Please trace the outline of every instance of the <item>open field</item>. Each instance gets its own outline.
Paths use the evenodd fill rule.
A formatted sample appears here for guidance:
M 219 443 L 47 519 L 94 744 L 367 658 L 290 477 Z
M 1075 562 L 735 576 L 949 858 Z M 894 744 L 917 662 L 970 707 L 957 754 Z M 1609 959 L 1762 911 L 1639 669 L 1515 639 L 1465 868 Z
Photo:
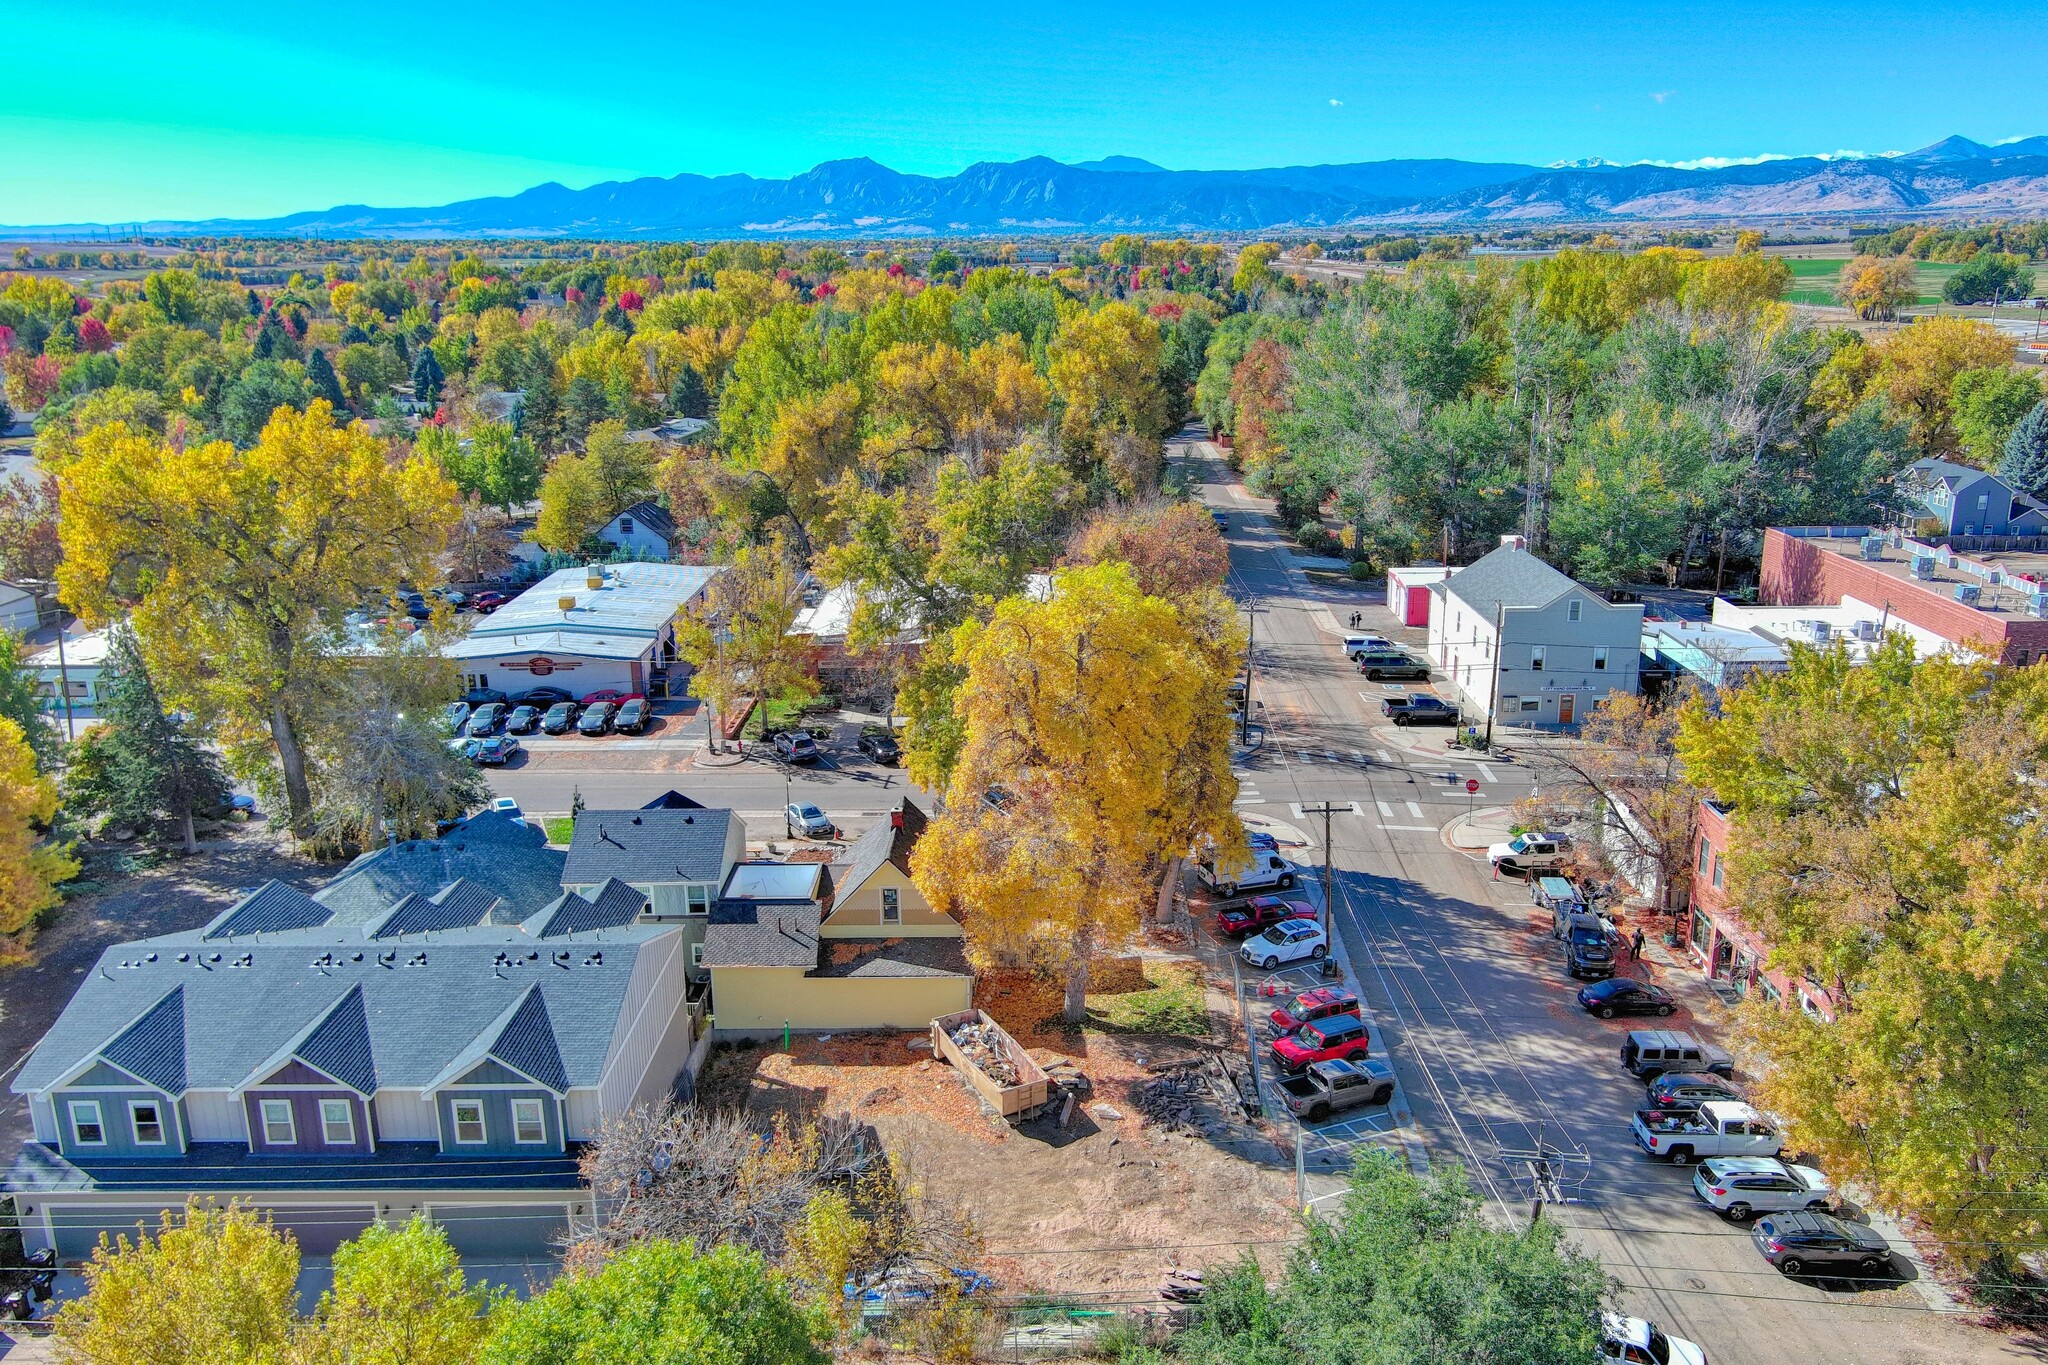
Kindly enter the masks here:
M 1786 297 L 1788 302 L 1818 305 L 1834 304 L 1834 287 L 1848 258 L 1845 251 L 1824 255 L 1818 253 L 1783 256 L 1794 275 L 1794 285 Z M 1924 307 L 1941 303 L 1941 290 L 1951 276 L 1962 267 L 1958 263 L 1918 262 L 1915 268 L 1915 278 L 1919 293 L 1916 302 Z M 2037 296 L 2048 291 L 2048 266 L 2036 266 L 2034 292 Z M 1974 307 L 1961 311 L 1989 316 L 1989 307 Z

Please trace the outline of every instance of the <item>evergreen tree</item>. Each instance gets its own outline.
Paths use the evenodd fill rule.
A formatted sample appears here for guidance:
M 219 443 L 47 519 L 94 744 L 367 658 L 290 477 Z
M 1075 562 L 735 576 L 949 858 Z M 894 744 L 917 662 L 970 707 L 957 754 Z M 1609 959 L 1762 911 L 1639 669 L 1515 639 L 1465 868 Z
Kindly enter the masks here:
M 2037 498 L 2048 496 L 2048 399 L 2035 405 L 2020 421 L 2007 439 L 1998 469 L 1998 475 L 2015 489 Z
M 446 376 L 438 359 L 430 347 L 422 346 L 412 372 L 414 396 L 422 402 L 436 402 L 442 391 Z
M 266 321 L 258 330 L 253 342 L 253 357 L 258 360 L 269 360 L 275 356 L 277 347 L 277 330 L 273 323 Z
M 11 632 L 0 631 L 0 716 L 15 721 L 35 757 L 38 772 L 48 772 L 61 752 L 60 737 L 47 721 L 43 702 L 36 694 L 36 672 L 21 662 L 23 638 Z
M 259 317 L 263 310 L 261 301 L 257 293 L 252 288 L 247 291 L 246 300 L 246 307 L 249 317 Z
M 669 398 L 671 410 L 677 415 L 694 418 L 708 418 L 710 414 L 710 394 L 702 375 L 694 366 L 685 364 L 677 377 Z
M 197 851 L 193 822 L 195 811 L 217 808 L 226 802 L 231 789 L 217 759 L 166 712 L 149 676 L 133 631 L 124 625 L 114 627 L 102 679 L 101 725 L 92 734 L 89 784 L 74 784 L 72 804 L 111 815 L 117 823 L 146 827 L 161 817 L 179 821 L 184 849 L 189 853 Z
M 340 342 L 344 346 L 367 343 L 370 339 L 369 334 L 362 328 L 354 324 L 350 324 L 342 329 L 340 336 Z
M 315 397 L 325 399 L 339 411 L 346 405 L 336 373 L 322 349 L 314 348 L 306 365 L 308 377 L 313 387 Z
M 563 403 L 565 432 L 571 440 L 581 442 L 593 426 L 606 420 L 610 414 L 608 401 L 604 389 L 588 376 L 579 375 L 569 385 Z
M 524 398 L 522 403 L 518 429 L 539 451 L 546 453 L 560 450 L 564 440 L 564 421 L 560 397 L 546 363 L 538 363 L 525 377 L 523 383 Z
M 401 364 L 409 369 L 412 363 L 410 349 L 402 329 L 393 328 L 389 333 L 389 339 L 391 347 Z

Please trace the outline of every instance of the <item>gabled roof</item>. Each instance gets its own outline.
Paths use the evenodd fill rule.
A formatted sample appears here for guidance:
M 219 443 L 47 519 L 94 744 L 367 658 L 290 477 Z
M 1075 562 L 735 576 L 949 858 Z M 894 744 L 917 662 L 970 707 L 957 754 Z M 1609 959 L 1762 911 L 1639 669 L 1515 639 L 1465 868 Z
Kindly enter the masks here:
M 497 922 L 517 921 L 559 894 L 563 853 L 547 847 L 545 834 L 538 826 L 519 823 L 508 813 L 485 811 L 469 818 L 438 839 L 406 841 L 364 852 L 312 897 L 333 911 L 335 924 L 366 925 L 384 916 L 410 893 L 436 900 L 455 883 L 470 883 L 459 895 L 466 897 L 488 892 L 504 905 L 491 916 Z
M 577 818 L 559 883 L 565 886 L 596 885 L 613 878 L 637 885 L 720 882 L 723 874 L 727 836 L 735 817 L 730 810 L 585 810 Z
M 97 1054 L 113 1065 L 175 1097 L 184 1093 L 186 1086 L 185 1027 L 183 986 L 175 986 L 103 1048 Z
M 361 987 L 358 983 L 348 991 L 295 1049 L 293 1056 L 361 1094 L 373 1094 L 377 1088 L 377 1075 Z
M 910 856 L 926 827 L 927 817 L 907 796 L 889 817 L 866 831 L 850 848 L 847 870 L 836 879 L 835 900 L 842 902 L 851 896 L 885 864 L 893 864 L 907 877 L 910 873 Z
M 607 928 L 618 927 L 634 923 L 647 908 L 647 896 L 614 877 L 603 884 L 595 897 L 587 898 L 575 892 L 565 892 L 523 925 L 524 930 L 537 939 Z
M 702 965 L 706 967 L 793 967 L 814 968 L 818 965 L 821 913 L 816 903 L 782 903 L 720 900 L 713 905 L 705 933 Z
M 1580 585 L 1527 550 L 1504 545 L 1442 581 L 1441 590 L 1460 599 L 1468 607 L 1490 618 L 1497 607 L 1530 608 L 1546 606 Z
M 612 519 L 615 524 L 620 517 L 629 518 L 641 526 L 665 539 L 672 538 L 676 529 L 674 519 L 667 510 L 651 500 L 642 500 L 631 505 Z
M 467 878 L 449 885 L 431 897 L 409 893 L 384 916 L 365 926 L 365 934 L 374 940 L 475 925 L 482 922 L 499 900 L 496 893 Z
M 702 804 L 671 788 L 643 805 L 642 810 L 699 810 L 708 809 Z
M 566 1092 L 568 1084 L 545 998 L 536 984 L 518 1005 L 491 1047 L 488 1055 L 558 1093 Z
M 210 940 L 245 934 L 276 932 L 322 925 L 332 918 L 334 911 L 310 895 L 281 881 L 271 880 L 204 927 L 203 937 Z

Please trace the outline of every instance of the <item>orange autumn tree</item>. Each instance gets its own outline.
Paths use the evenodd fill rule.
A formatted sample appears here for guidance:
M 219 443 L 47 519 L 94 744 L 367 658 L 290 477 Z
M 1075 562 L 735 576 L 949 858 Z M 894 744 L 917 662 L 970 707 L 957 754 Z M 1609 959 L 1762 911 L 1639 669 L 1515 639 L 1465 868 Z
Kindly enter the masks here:
M 967 674 L 954 705 L 966 736 L 948 788 L 946 810 L 934 821 L 913 858 L 913 878 L 931 903 L 962 913 L 970 958 L 981 968 L 1029 968 L 1062 981 L 1068 1022 L 1082 1021 L 1091 959 L 1128 941 L 1167 867 L 1201 837 L 1241 846 L 1223 692 L 1243 642 L 1226 599 L 1212 590 L 1171 602 L 1142 592 L 1127 564 L 1108 562 L 1059 572 L 1045 600 L 1014 596 L 998 604 L 990 621 L 962 626 L 955 651 Z

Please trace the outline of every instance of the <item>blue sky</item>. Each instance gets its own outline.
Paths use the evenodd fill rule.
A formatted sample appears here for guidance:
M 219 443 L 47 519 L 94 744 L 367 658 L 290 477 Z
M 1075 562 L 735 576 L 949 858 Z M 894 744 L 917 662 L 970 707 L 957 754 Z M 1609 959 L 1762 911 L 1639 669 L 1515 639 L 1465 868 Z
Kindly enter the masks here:
M 2048 30 L 2037 5 L 1856 2 L 1672 7 L 1472 2 L 1459 8 L 1346 4 L 938 4 L 749 6 L 636 0 L 588 9 L 529 1 L 362 0 L 342 9 L 233 0 L 179 7 L 114 0 L 7 0 L 7 46 L 18 55 L 0 79 L 0 224 L 267 215 L 355 202 L 404 207 L 514 191 L 552 178 L 570 184 L 686 171 L 784 176 L 831 158 L 865 155 L 911 173 L 946 174 L 978 160 L 1131 154 L 1174 168 L 1220 168 L 1434 156 L 1540 163 L 1595 155 L 1619 161 L 1910 149 L 1956 131 L 1987 142 L 2048 131 L 2032 77 L 2048 58 Z

